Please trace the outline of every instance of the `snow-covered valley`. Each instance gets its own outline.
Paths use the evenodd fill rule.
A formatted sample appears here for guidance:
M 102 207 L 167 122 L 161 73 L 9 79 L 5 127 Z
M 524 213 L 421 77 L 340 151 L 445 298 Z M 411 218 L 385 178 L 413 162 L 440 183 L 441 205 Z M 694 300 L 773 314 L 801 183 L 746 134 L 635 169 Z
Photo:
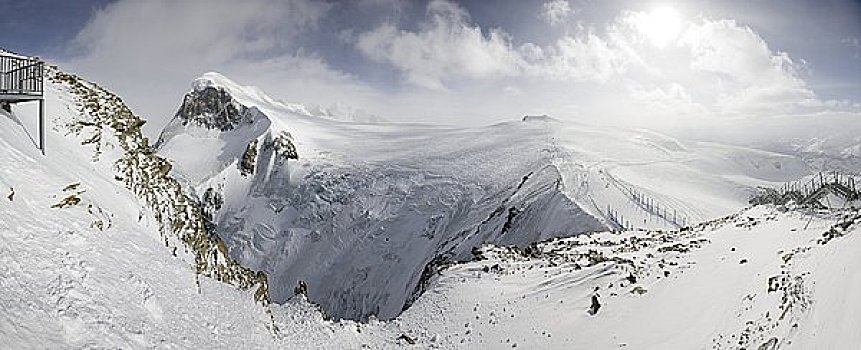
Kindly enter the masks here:
M 241 86 L 212 72 L 195 81 L 178 114 L 161 135 L 157 152 L 173 162 L 176 176 L 195 190 L 197 198 L 214 197 L 218 208 L 212 208 L 216 232 L 225 240 L 232 256 L 243 265 L 269 274 L 273 301 L 282 302 L 291 296 L 299 281 L 306 282 L 312 299 L 337 318 L 365 319 L 370 315 L 391 320 L 419 295 L 427 271 L 439 264 L 470 259 L 472 248 L 483 243 L 520 246 L 545 239 L 623 227 L 670 228 L 732 213 L 745 205 L 756 186 L 774 184 L 806 175 L 811 171 L 797 158 L 756 150 L 701 143 L 686 144 L 651 132 L 603 129 L 579 125 L 567 126 L 550 118 L 527 117 L 523 120 L 471 129 L 417 125 L 341 123 L 314 117 L 294 105 L 279 103 L 256 88 Z
M 33 147 L 28 110 L 22 109 L 0 117 L 0 191 L 6 191 L 0 207 L 0 337 L 16 348 L 202 348 L 383 348 L 407 346 L 446 348 L 849 348 L 861 342 L 852 295 L 860 280 L 850 267 L 859 261 L 858 212 L 851 206 L 819 212 L 795 206 L 747 206 L 758 187 L 775 187 L 814 174 L 821 165 L 795 155 L 711 142 L 676 139 L 647 130 L 627 130 L 566 123 L 547 117 L 533 117 L 477 128 L 412 124 L 343 122 L 313 115 L 301 106 L 282 102 L 213 72 L 195 80 L 185 98 L 177 97 L 178 114 L 152 145 L 140 134 L 140 122 L 118 97 L 92 83 L 55 70 L 46 86 L 49 128 L 47 157 Z M 295 295 L 300 281 L 307 295 Z

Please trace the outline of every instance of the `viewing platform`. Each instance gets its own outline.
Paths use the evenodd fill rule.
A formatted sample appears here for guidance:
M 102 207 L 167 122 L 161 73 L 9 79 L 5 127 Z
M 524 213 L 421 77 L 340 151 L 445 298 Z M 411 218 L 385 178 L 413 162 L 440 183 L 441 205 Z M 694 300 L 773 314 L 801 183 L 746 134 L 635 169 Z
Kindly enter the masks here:
M 44 136 L 44 62 L 34 57 L 23 56 L 0 50 L 0 107 L 7 112 L 12 113 L 12 105 L 24 102 L 38 102 L 38 110 L 39 148 L 43 154 L 45 153 Z

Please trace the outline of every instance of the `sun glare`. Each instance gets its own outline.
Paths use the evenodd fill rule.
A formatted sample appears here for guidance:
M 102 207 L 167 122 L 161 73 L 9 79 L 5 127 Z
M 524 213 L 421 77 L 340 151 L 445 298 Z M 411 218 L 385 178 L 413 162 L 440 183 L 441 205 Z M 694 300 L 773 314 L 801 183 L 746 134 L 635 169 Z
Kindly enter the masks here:
M 666 46 L 679 36 L 682 25 L 680 17 L 677 11 L 671 7 L 665 6 L 654 9 L 650 12 L 643 15 L 638 22 L 637 26 L 641 33 L 645 35 L 654 45 L 661 48 Z

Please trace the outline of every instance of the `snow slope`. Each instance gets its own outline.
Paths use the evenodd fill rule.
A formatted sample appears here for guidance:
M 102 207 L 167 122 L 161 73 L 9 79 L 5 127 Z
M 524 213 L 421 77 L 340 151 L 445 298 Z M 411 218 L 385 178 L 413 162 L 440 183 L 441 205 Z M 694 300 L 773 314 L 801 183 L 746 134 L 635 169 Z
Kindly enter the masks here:
M 94 84 L 50 67 L 45 84 L 47 155 L 43 157 L 34 145 L 35 111 L 28 105 L 15 105 L 12 114 L 0 112 L 0 229 L 0 331 L 4 349 L 54 348 L 359 348 L 362 344 L 395 345 L 396 337 L 388 324 L 363 330 L 364 326 L 351 321 L 333 322 L 325 319 L 317 307 L 301 297 L 276 306 L 261 301 L 259 283 L 259 274 L 244 275 L 248 270 L 223 260 L 217 249 L 195 239 L 192 220 L 194 204 L 181 194 L 186 190 L 175 186 L 140 135 L 141 121 L 130 113 L 120 99 Z M 196 254 L 204 247 L 205 258 Z
M 279 102 L 255 88 L 242 86 L 216 73 L 209 73 L 194 82 L 173 121 L 165 128 L 158 142 L 158 154 L 174 161 L 173 172 L 194 189 L 198 197 L 211 199 L 213 220 L 220 237 L 224 237 L 231 256 L 250 268 L 268 272 L 273 300 L 280 303 L 290 297 L 299 280 L 308 283 L 310 298 L 337 317 L 364 319 L 372 314 L 386 320 L 395 317 L 421 293 L 427 274 L 437 265 L 471 258 L 471 248 L 486 243 L 525 245 L 533 241 L 621 227 L 672 228 L 705 219 L 727 215 L 743 207 L 755 187 L 793 179 L 811 173 L 806 164 L 796 158 L 768 152 L 697 142 L 682 143 L 654 132 L 610 129 L 564 124 L 547 117 L 467 129 L 417 124 L 371 124 L 340 122 L 311 116 L 304 108 Z
M 859 320 L 856 292 L 861 275 L 852 268 L 859 263 L 861 239 L 857 231 L 861 218 L 858 210 L 841 214 L 820 214 L 766 207 L 757 207 L 683 232 L 639 231 L 593 234 L 538 244 L 525 251 L 487 246 L 482 251 L 482 260 L 456 266 L 444 271 L 427 293 L 398 319 L 404 324 L 436 335 L 436 341 L 463 348 L 511 348 L 607 349 L 616 348 L 651 349 L 683 349 L 700 348 L 725 349 L 755 348 L 762 349 L 850 349 L 861 343 L 861 333 L 855 326 Z M 594 295 L 600 306 L 594 315 L 589 313 Z
M 30 135 L 34 133 L 34 110 L 16 105 L 12 115 L 0 112 L 0 338 L 6 348 L 851 348 L 861 342 L 857 328 L 859 275 L 851 267 L 861 260 L 858 211 L 810 213 L 795 208 L 757 207 L 685 229 L 582 233 L 610 225 L 601 208 L 609 204 L 630 219 L 644 209 L 627 195 L 635 191 L 692 216 L 734 212 L 751 186 L 773 184 L 809 172 L 796 158 L 710 143 L 678 142 L 649 132 L 560 125 L 546 118 L 466 130 L 422 125 L 376 125 L 341 123 L 308 116 L 300 108 L 268 100 L 254 90 L 228 86 L 247 109 L 231 115 L 233 128 L 216 132 L 181 123 L 168 131 L 158 152 L 214 151 L 167 162 L 148 152 L 148 141 L 139 138 L 139 122 L 120 100 L 96 85 L 52 70 L 52 79 L 45 81 L 48 106 L 47 157 L 38 152 Z M 399 271 L 398 266 L 419 268 L 422 295 L 408 293 L 413 307 L 388 322 L 372 318 L 365 323 L 329 320 L 302 296 L 286 298 L 279 305 L 257 302 L 260 280 L 245 275 L 260 266 L 276 266 L 261 257 L 266 253 L 289 251 L 288 256 L 266 255 L 271 261 L 292 262 L 312 272 L 346 270 L 309 283 L 311 300 L 325 297 L 320 291 L 324 278 L 341 278 L 343 284 L 357 269 L 373 280 L 384 268 L 400 282 L 415 271 Z M 197 207 L 216 224 L 232 254 L 253 265 L 233 266 L 211 246 L 214 262 L 197 254 L 196 227 L 178 219 L 194 217 Z M 442 222 L 438 227 L 478 227 L 466 240 L 443 240 L 451 232 L 438 228 L 431 237 L 416 236 L 418 224 Z M 453 264 L 406 264 L 412 255 L 454 252 L 471 261 Z M 229 217 L 262 223 L 260 229 L 223 231 Z M 259 140 L 253 167 L 245 166 L 247 145 L 232 138 Z M 471 249 L 484 241 L 517 245 L 522 248 L 487 246 Z M 191 231 L 172 236 L 164 221 Z M 267 231 L 266 226 L 288 228 L 289 237 Z M 593 294 L 601 304 L 594 316 L 588 313 Z M 584 233 L 537 244 L 529 242 L 554 237 Z M 291 227 L 304 221 L 320 231 Z M 668 226 L 653 217 L 645 226 Z M 202 190 L 219 186 L 220 197 Z M 352 292 L 368 291 L 360 282 Z M 173 183 L 169 172 L 185 179 Z M 282 287 L 270 276 L 270 288 Z
M 93 144 L 82 146 L 82 138 L 71 134 L 68 123 L 83 116 L 76 105 L 76 96 L 63 84 L 46 82 L 47 128 L 47 157 L 40 154 L 28 132 L 33 134 L 36 113 L 23 105 L 14 107 L 12 116 L 0 111 L 0 189 L 3 195 L 0 202 L 0 336 L 4 348 L 15 349 L 42 348 L 144 348 L 160 347 L 192 348 L 217 342 L 227 347 L 254 344 L 271 344 L 270 319 L 264 307 L 255 304 L 251 294 L 207 278 L 197 278 L 191 257 L 179 250 L 177 257 L 166 247 L 152 214 L 114 177 L 113 162 L 121 155 L 116 137 L 104 132 L 101 157 L 95 162 Z

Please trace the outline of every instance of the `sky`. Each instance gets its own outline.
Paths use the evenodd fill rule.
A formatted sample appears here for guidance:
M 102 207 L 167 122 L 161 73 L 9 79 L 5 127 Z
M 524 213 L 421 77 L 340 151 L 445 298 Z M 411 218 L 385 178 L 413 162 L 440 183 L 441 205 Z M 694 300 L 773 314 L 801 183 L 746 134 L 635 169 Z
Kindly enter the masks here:
M 515 120 L 526 114 L 545 114 L 564 120 L 637 127 L 656 127 L 720 119 L 835 113 L 861 114 L 861 3 L 847 0 L 756 0 L 732 1 L 679 0 L 419 1 L 377 0 L 342 1 L 280 0 L 221 1 L 104 0 L 82 1 L 50 0 L 0 0 L 0 6 L 8 15 L 0 17 L 0 47 L 23 54 L 38 56 L 105 86 L 122 96 L 135 112 L 151 121 L 145 130 L 152 135 L 172 117 L 192 80 L 208 71 L 218 71 L 241 84 L 258 86 L 276 99 L 303 104 L 312 111 L 359 118 L 373 116 L 392 121 L 434 123 L 472 126 Z

